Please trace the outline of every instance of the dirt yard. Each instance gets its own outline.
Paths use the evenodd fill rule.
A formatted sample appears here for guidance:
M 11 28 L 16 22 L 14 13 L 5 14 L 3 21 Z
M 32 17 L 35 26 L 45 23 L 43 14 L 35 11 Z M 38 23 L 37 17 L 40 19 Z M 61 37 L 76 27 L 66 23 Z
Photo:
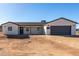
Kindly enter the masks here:
M 28 38 L 23 39 L 11 38 L 6 38 L 1 32 L 0 35 L 0 55 L 3 56 L 3 55 L 6 56 L 38 56 L 36 55 L 41 56 L 70 56 L 74 55 L 75 56 L 79 56 L 79 36 L 75 37 L 71 37 L 61 36 L 45 35 L 32 35 Z

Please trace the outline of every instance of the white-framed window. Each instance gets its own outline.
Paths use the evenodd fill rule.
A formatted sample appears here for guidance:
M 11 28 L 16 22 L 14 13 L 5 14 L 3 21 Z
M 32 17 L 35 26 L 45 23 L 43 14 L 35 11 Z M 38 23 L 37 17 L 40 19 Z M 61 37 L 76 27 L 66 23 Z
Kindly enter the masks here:
M 8 27 L 8 31 L 12 31 L 12 27 Z
M 40 31 L 41 29 L 41 27 L 37 27 L 37 31 Z
M 29 28 L 26 28 L 26 31 L 29 31 Z

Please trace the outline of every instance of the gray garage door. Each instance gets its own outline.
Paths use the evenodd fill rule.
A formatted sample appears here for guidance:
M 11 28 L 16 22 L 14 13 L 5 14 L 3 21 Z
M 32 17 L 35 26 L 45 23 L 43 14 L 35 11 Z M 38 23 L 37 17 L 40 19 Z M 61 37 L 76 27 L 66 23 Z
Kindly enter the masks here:
M 71 35 L 71 26 L 52 26 L 50 27 L 51 31 L 51 35 Z

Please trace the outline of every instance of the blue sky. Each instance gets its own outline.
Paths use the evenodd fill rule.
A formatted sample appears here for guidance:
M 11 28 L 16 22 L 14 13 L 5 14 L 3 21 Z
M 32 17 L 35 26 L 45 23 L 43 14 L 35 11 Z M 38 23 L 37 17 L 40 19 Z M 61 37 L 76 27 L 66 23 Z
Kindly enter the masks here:
M 14 3 L 10 4 L 12 3 L 6 4 L 8 3 L 4 4 L 1 4 L 0 2 L 0 24 L 1 24 L 8 21 L 19 22 L 38 22 L 39 21 L 40 22 L 42 20 L 50 21 L 60 17 L 64 17 L 77 22 L 79 23 L 79 4 L 75 3 L 70 4 L 72 3 L 68 4 L 69 3 L 48 3 L 50 4 L 46 3 L 48 4 L 44 3 L 43 4 L 41 3 L 36 3 L 38 4 L 30 3 L 32 4 L 26 3 L 23 4 L 23 3 L 12 4 Z M 77 25 L 77 28 L 79 28 L 79 25 Z

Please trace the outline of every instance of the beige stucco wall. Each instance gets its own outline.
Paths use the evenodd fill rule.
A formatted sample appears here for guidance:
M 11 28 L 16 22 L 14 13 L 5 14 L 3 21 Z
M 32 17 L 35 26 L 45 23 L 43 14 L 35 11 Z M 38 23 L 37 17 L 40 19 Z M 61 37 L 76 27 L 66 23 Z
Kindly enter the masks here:
M 49 23 L 44 26 L 45 34 L 50 34 L 50 29 L 45 28 L 48 26 L 71 26 L 71 35 L 75 35 L 76 33 L 76 24 L 72 22 L 65 20 L 62 19 L 52 22 Z
M 71 33 L 72 35 L 76 35 L 76 25 L 73 25 L 71 28 Z
M 2 25 L 2 30 L 4 34 L 17 35 L 18 33 L 18 25 L 10 23 L 5 23 L 7 24 Z M 12 27 L 12 31 L 8 31 L 8 27 Z

